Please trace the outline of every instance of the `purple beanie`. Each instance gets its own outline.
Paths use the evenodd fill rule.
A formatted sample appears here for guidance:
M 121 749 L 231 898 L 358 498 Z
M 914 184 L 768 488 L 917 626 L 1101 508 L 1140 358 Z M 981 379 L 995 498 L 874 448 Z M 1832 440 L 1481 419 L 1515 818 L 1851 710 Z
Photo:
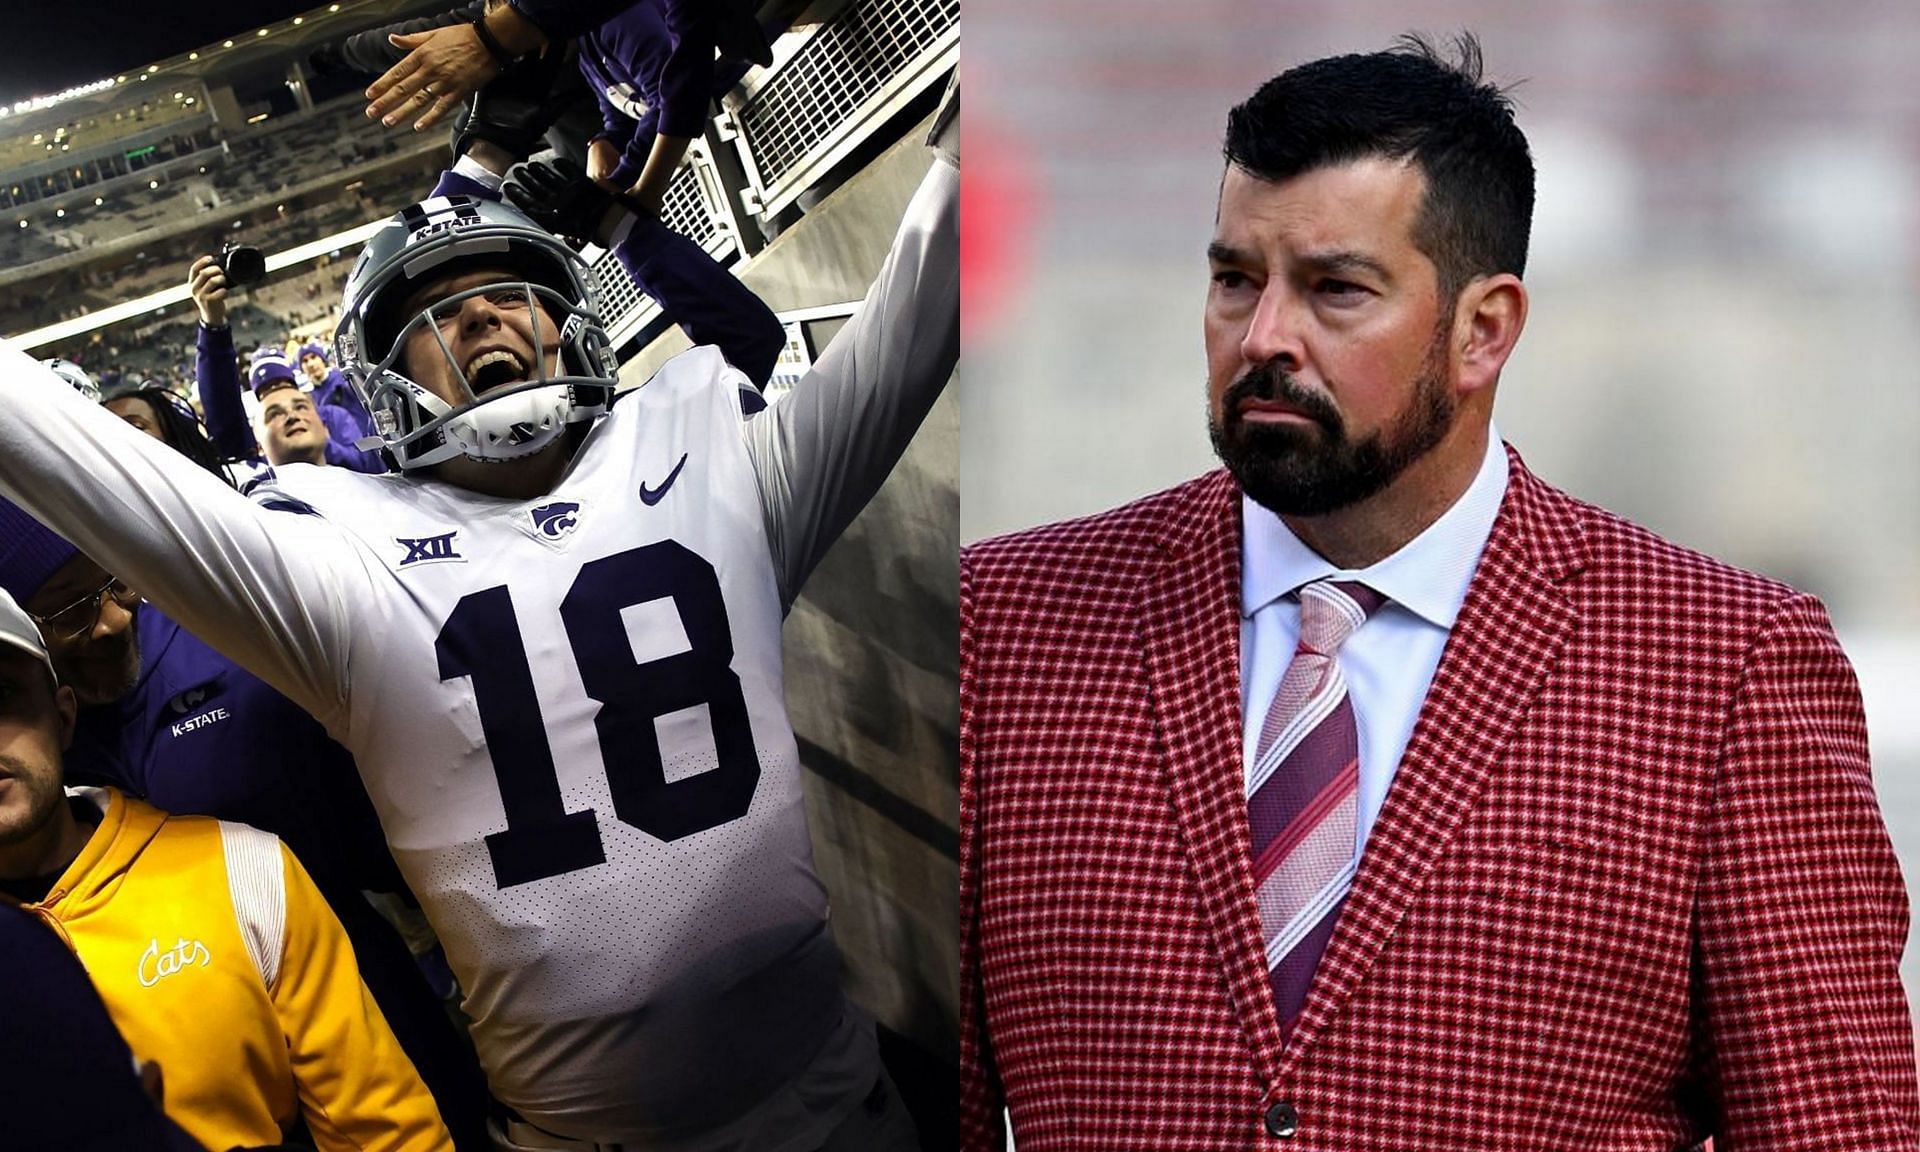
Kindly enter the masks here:
M 249 383 L 256 396 L 269 389 L 278 381 L 297 385 L 297 376 L 292 363 L 283 355 L 264 351 L 254 356 L 249 373 Z
M 331 361 L 327 351 L 319 342 L 310 342 L 300 347 L 297 359 L 303 361 L 309 355 L 318 355 L 325 361 Z
M 0 586 L 24 606 L 55 572 L 78 552 L 74 546 L 39 523 L 11 502 L 0 498 Z

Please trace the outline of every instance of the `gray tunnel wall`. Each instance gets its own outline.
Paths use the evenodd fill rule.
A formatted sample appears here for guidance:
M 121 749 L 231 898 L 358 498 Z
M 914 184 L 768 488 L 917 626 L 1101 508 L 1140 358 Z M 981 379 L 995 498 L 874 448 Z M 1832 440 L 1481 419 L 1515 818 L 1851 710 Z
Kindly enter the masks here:
M 958 406 L 950 385 L 884 487 L 816 570 L 785 625 L 786 693 L 804 767 L 816 864 L 832 898 L 832 925 L 844 955 L 850 992 L 880 1021 L 949 1063 L 957 1061 L 957 688 Z M 930 163 L 921 125 L 845 183 L 755 257 L 741 278 L 778 313 L 860 299 L 880 268 L 903 210 Z M 688 342 L 674 329 L 645 348 L 621 370 L 622 385 L 640 383 Z

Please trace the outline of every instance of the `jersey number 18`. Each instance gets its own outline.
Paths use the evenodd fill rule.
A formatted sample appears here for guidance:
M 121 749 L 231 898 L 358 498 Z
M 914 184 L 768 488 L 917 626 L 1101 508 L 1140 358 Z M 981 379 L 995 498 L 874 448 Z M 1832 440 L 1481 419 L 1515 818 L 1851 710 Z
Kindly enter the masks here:
M 708 561 L 674 541 L 662 541 L 586 563 L 561 603 L 560 613 L 588 695 L 603 705 L 594 719 L 616 817 L 665 842 L 739 819 L 749 808 L 760 772 L 742 688 L 730 666 L 734 651 L 718 577 Z M 462 597 L 435 640 L 441 679 L 470 678 L 509 827 L 485 837 L 498 886 L 504 888 L 604 863 L 605 855 L 594 810 L 566 812 L 509 588 L 502 584 Z M 655 721 L 657 717 L 704 703 L 708 708 L 718 767 L 677 781 L 667 782 Z M 621 615 L 623 608 L 661 599 L 674 601 L 689 644 L 688 650 L 650 661 L 636 662 Z

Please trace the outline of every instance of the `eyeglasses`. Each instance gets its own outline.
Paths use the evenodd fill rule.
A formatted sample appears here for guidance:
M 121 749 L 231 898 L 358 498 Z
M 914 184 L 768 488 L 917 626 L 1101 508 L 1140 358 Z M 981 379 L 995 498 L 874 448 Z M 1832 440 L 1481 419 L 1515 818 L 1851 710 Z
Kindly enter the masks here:
M 44 615 L 27 613 L 35 622 L 61 640 L 70 641 L 86 636 L 96 627 L 106 599 L 110 597 L 115 604 L 129 610 L 140 602 L 141 596 L 115 577 L 111 577 L 99 589 L 53 612 Z

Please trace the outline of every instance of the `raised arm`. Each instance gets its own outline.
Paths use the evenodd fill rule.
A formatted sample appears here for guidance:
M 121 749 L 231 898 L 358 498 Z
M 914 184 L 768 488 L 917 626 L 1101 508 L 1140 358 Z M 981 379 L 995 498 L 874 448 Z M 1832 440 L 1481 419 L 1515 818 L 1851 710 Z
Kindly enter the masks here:
M 623 169 L 623 155 L 638 130 L 637 122 L 610 99 L 608 89 L 615 81 L 604 60 L 604 49 L 598 32 L 580 38 L 577 66 L 601 113 L 602 129 L 590 139 L 587 170 L 589 177 L 597 182 L 609 182 L 615 174 Z M 630 183 L 632 173 L 627 173 L 625 182 Z
M 356 607 L 367 602 L 368 574 L 350 537 L 319 517 L 279 514 L 259 507 L 186 458 L 85 400 L 43 366 L 4 341 L 0 346 L 0 492 L 131 585 L 198 637 L 276 688 L 336 731 L 346 712 L 345 670 Z
M 215 256 L 203 255 L 190 266 L 189 289 L 199 313 L 196 347 L 196 382 L 209 438 L 223 461 L 257 459 L 260 452 L 245 412 L 233 338 L 226 312 L 227 282 Z
M 886 479 L 955 369 L 959 352 L 958 169 L 941 153 L 906 209 L 891 251 L 858 314 L 833 340 L 804 379 L 744 425 L 744 433 L 759 481 L 764 516 L 784 604 L 790 605 L 815 565 Z
M 729 363 L 742 370 L 758 388 L 764 389 L 786 341 L 785 328 L 764 301 L 732 273 L 718 264 L 697 244 L 648 214 L 633 215 L 629 231 L 612 250 L 633 281 L 651 295 L 694 345 L 709 344 L 719 347 Z

